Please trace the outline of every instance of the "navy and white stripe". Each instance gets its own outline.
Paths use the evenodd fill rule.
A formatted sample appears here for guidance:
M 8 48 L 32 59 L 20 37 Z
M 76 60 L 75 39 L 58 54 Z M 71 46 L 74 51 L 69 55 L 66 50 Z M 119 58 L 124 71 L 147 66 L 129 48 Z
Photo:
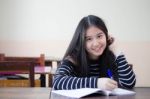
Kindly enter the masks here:
M 91 64 L 90 67 L 90 77 L 77 77 L 75 72 L 74 69 L 74 64 L 67 60 L 64 60 L 61 65 L 58 69 L 54 77 L 53 84 L 53 88 L 56 90 L 60 90 L 65 89 L 69 90 L 69 89 L 86 88 L 96 88 L 97 86 L 97 81 L 100 74 L 99 70 L 100 72 L 99 64 Z M 118 76 L 119 82 L 118 82 L 121 87 L 130 88 L 134 87 L 136 79 L 135 80 L 135 75 L 132 69 L 128 64 L 124 55 L 117 56 L 116 63 L 118 67 Z
M 124 55 L 120 55 L 120 57 L 119 55 L 116 61 L 116 63 L 118 67 L 119 84 L 123 87 L 127 88 L 131 88 L 134 87 L 136 80 L 135 75 L 132 69 L 133 68 L 129 66 Z
M 97 86 L 97 77 L 91 77 L 93 76 L 89 77 L 76 77 L 75 72 L 74 74 L 73 64 L 70 62 L 66 60 L 64 60 L 64 61 L 61 65 L 56 72 L 53 83 L 53 88 L 55 89 L 59 89 L 59 90 L 63 89 L 67 89 L 67 90 L 71 89 L 84 88 L 96 88 Z

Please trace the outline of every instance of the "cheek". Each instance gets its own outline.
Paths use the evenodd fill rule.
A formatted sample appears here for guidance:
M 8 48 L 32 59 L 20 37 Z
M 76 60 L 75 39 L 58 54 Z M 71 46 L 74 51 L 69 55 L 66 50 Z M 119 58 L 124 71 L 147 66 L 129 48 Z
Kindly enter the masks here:
M 87 52 L 90 48 L 90 44 L 91 45 L 88 41 L 85 45 L 86 50 Z
M 103 42 L 103 43 L 106 47 L 107 43 L 106 38 Z
M 102 44 L 106 46 L 107 45 L 107 41 L 106 38 L 104 38 L 99 42 L 104 43 Z

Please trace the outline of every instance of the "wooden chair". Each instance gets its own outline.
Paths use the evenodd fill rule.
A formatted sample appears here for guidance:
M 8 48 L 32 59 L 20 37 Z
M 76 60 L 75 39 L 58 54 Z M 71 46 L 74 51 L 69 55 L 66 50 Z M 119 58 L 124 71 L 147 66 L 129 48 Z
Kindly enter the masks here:
M 34 63 L 33 62 L 25 61 L 0 61 L 0 73 L 1 75 L 6 74 L 29 74 L 29 77 L 30 87 L 34 87 L 35 86 L 34 79 Z M 0 84 L 4 84 L 0 86 L 7 87 L 7 84 L 5 83 L 0 83 Z M 19 86 L 14 84 L 13 83 L 14 87 L 18 87 Z M 9 85 L 11 82 L 11 80 L 6 80 L 9 81 Z M 6 81 L 5 78 L 4 80 Z M 1 80 L 2 82 L 2 79 Z
M 40 56 L 38 57 L 32 57 L 22 56 L 24 57 L 20 56 L 7 56 L 3 53 L 0 53 L 0 61 L 10 61 L 14 62 L 12 61 L 19 62 L 23 62 L 21 61 L 28 62 L 33 62 L 34 64 L 34 66 L 45 66 L 45 58 L 44 54 L 40 54 Z M 40 75 L 40 81 L 36 80 L 37 84 L 35 85 L 45 87 L 45 75 L 41 74 Z
M 4 61 L 4 54 L 2 53 L 0 53 L 0 61 Z
M 47 66 L 51 66 L 51 70 L 49 75 L 48 76 L 49 81 L 48 82 L 49 85 L 47 86 L 52 87 L 53 75 L 54 77 L 55 72 L 58 67 L 59 63 L 60 65 L 61 60 L 59 59 L 48 59 L 46 60 L 45 61 L 45 65 Z
M 45 58 L 44 54 L 40 54 L 40 56 L 38 57 L 32 57 L 22 56 L 24 57 L 20 56 L 5 56 L 4 54 L 0 54 L 2 62 L 3 61 L 29 61 L 34 62 L 36 66 L 45 66 Z

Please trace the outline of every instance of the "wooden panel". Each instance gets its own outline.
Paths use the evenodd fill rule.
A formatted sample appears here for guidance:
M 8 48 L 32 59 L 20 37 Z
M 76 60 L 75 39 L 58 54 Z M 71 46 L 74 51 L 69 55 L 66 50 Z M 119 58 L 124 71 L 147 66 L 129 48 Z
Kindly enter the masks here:
M 5 61 L 18 62 L 18 63 L 15 64 L 19 65 L 19 62 L 26 62 L 30 62 L 34 63 L 34 66 L 45 66 L 45 55 L 44 54 L 40 54 L 40 56 L 36 57 L 22 56 L 24 57 L 20 56 L 5 56 L 5 54 L 4 53 L 0 53 L 0 61 Z M 27 66 L 21 66 L 21 65 L 17 67 L 16 66 L 12 66 L 14 67 L 10 69 L 9 67 L 10 63 L 8 66 L 5 65 L 5 69 L 7 68 L 7 71 L 5 71 L 1 72 L 1 73 L 2 75 L 2 73 L 7 74 L 5 73 L 14 74 L 18 73 L 16 74 L 21 73 L 22 75 L 22 73 L 26 73 L 30 74 L 28 70 L 27 72 L 26 70 L 31 69 Z M 42 80 L 41 86 L 45 86 L 45 81 L 44 83 L 45 77 L 45 76 L 41 74 L 41 78 L 40 76 L 41 82 Z M 1 68 L 0 66 L 0 69 L 1 71 L 4 70 L 4 68 Z M 16 71 L 16 68 L 20 70 L 18 71 Z M 29 79 L 33 79 L 33 75 L 32 78 Z M 32 85 L 33 87 L 33 83 L 31 83 Z M 20 71 L 21 69 L 21 72 Z
M 30 85 L 30 84 L 29 80 L 0 80 L 0 87 L 29 87 Z M 40 87 L 40 82 L 41 84 L 40 80 L 35 80 L 35 87 Z
M 0 74 L 11 74 L 24 73 L 24 72 L 29 74 L 29 79 L 31 88 L 32 87 L 34 87 L 34 63 L 32 62 L 27 62 L 19 61 L 21 62 L 15 61 L 0 61 Z
M 45 66 L 45 58 L 44 54 L 40 54 L 40 56 L 38 57 L 25 57 L 11 56 L 5 56 L 4 54 L 0 54 L 3 56 L 2 59 L 4 61 L 30 61 L 35 63 L 35 66 Z
M 4 61 L 4 54 L 2 53 L 0 53 L 0 61 Z

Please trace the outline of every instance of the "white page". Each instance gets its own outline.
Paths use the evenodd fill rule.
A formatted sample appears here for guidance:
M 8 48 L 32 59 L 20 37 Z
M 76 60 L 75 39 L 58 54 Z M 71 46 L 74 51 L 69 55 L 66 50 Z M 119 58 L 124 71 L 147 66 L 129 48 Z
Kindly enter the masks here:
M 112 93 L 114 95 L 131 95 L 136 93 L 133 91 L 128 90 L 120 88 L 117 88 L 113 90 Z
M 89 95 L 89 94 L 94 93 L 101 90 L 102 89 L 94 88 L 82 88 L 80 89 L 66 90 L 53 90 L 52 92 L 57 94 L 69 97 L 78 98 Z
M 101 94 L 109 96 L 107 95 L 128 95 L 135 94 L 135 92 L 131 91 L 125 89 L 117 88 L 112 91 L 104 90 L 102 90 L 98 88 L 82 88 L 80 89 L 66 90 L 53 90 L 52 92 L 57 94 L 69 97 L 78 98 L 80 98 L 91 94 L 95 93 L 99 91 L 103 91 L 102 92 Z

